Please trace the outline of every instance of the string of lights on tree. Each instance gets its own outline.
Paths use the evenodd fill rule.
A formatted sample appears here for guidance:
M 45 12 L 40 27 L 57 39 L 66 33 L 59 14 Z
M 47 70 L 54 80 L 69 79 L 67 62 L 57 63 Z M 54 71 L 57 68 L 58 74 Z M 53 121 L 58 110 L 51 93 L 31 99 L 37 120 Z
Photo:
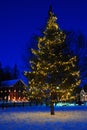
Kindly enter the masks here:
M 72 97 L 72 93 L 77 86 L 79 86 L 79 85 L 81 81 L 79 77 L 80 77 L 80 72 L 77 63 L 77 56 L 74 56 L 70 51 L 68 47 L 65 43 L 66 36 L 64 33 L 59 27 L 57 23 L 57 18 L 54 14 L 52 10 L 52 8 L 50 8 L 49 12 L 49 16 L 47 22 L 45 30 L 43 31 L 43 35 L 39 37 L 38 38 L 38 50 L 32 49 L 31 50 L 34 56 L 30 61 L 31 67 L 31 71 L 29 72 L 25 71 L 24 75 L 28 78 L 29 82 L 29 88 L 28 99 L 31 100 L 38 100 L 38 102 L 48 101 L 53 100 L 51 101 L 56 102 L 59 100 L 68 100 Z

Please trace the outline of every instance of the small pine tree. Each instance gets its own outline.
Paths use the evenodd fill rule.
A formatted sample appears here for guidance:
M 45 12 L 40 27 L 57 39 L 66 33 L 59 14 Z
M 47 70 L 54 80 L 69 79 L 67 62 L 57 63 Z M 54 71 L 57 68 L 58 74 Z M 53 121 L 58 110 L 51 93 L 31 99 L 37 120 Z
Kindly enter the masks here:
M 12 78 L 15 79 L 17 79 L 19 75 L 19 71 L 17 65 L 15 63 L 13 70 L 13 74 Z
M 3 80 L 3 72 L 2 63 L 0 61 L 0 83 L 1 85 L 1 81 Z
M 77 57 L 72 55 L 69 51 L 68 48 L 64 42 L 66 37 L 66 35 L 60 30 L 56 21 L 57 19 L 55 15 L 53 14 L 51 6 L 49 12 L 49 17 L 47 22 L 45 32 L 44 30 L 43 35 L 44 36 L 38 37 L 38 50 L 32 49 L 31 49 L 34 56 L 30 62 L 31 66 L 31 72 L 27 72 L 25 71 L 24 75 L 28 78 L 29 82 L 29 88 L 30 86 L 29 93 L 29 99 L 32 101 L 36 101 L 36 103 L 40 103 L 44 101 L 45 102 L 49 101 L 51 108 L 51 113 L 53 116 L 54 112 L 54 102 L 57 102 L 60 95 L 60 99 L 65 100 L 63 99 L 68 99 L 71 95 L 71 94 L 75 87 L 79 85 L 80 84 L 78 67 L 77 66 Z

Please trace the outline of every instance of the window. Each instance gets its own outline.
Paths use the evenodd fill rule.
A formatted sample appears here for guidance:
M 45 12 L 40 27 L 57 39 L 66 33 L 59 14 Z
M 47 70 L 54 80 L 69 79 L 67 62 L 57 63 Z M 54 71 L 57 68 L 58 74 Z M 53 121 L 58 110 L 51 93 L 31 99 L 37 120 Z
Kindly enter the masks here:
M 7 97 L 5 95 L 4 99 L 6 100 Z
M 5 90 L 5 94 L 7 91 L 8 90 Z
M 16 90 L 13 91 L 16 92 Z
M 8 100 L 10 100 L 10 96 L 8 96 Z

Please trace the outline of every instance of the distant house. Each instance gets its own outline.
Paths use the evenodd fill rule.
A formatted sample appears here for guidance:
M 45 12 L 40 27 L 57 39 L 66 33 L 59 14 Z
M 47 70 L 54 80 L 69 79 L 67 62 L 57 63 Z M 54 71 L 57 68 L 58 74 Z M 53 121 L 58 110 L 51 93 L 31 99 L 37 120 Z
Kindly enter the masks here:
M 26 99 L 24 92 L 26 91 L 26 85 L 21 79 L 17 79 L 15 80 L 9 80 L 1 82 L 0 89 L 0 100 L 7 101 L 15 101 L 13 102 L 18 101 L 25 101 Z
M 84 90 L 83 88 L 80 92 L 80 101 L 83 102 L 87 101 L 87 94 Z

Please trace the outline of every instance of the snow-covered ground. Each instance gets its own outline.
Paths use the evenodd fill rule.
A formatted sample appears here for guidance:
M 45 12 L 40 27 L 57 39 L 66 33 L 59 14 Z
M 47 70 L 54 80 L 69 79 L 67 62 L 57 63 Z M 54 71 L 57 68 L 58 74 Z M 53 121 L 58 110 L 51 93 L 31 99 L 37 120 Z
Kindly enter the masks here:
M 87 106 L 69 106 L 55 107 L 55 115 L 50 115 L 50 108 L 45 106 L 28 106 L 24 107 L 20 107 L 10 108 L 1 109 L 0 107 L 0 130 L 87 130 Z

